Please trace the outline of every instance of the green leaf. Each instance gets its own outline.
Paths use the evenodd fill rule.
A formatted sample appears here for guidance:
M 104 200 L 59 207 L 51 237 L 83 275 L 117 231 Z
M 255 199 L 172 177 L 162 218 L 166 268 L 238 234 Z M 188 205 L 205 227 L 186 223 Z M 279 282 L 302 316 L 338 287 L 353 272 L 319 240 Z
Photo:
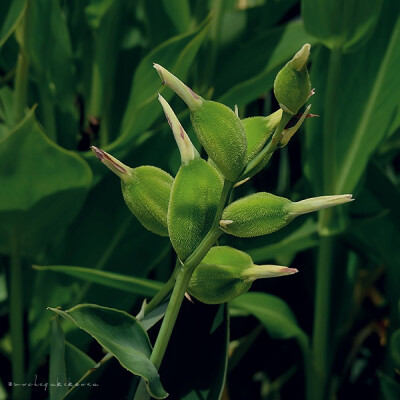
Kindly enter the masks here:
M 91 28 L 95 29 L 99 28 L 101 20 L 113 4 L 113 0 L 90 0 L 86 6 L 84 11 L 89 25 Z
M 298 325 L 295 317 L 287 304 L 278 297 L 264 293 L 254 292 L 249 292 L 233 300 L 230 304 L 232 308 L 248 312 L 260 320 L 272 338 L 277 339 L 302 338 L 306 338 L 306 334 L 302 331 Z
M 28 55 L 32 78 L 36 81 L 39 96 L 38 113 L 48 136 L 52 138 L 58 137 L 61 143 L 68 143 L 72 149 L 72 143 L 75 143 L 75 136 L 78 129 L 78 116 L 76 104 L 76 89 L 74 65 L 74 57 L 66 19 L 59 1 L 36 0 L 30 3 L 26 19 L 25 33 L 23 43 L 23 49 Z M 56 109 L 67 115 L 68 130 L 61 124 L 57 125 Z
M 333 166 L 336 178 L 335 193 L 352 193 L 359 181 L 371 156 L 382 140 L 398 127 L 392 125 L 400 104 L 400 100 L 397 94 L 400 90 L 400 76 L 397 71 L 400 60 L 400 55 L 397 44 L 400 39 L 400 19 L 397 12 L 387 5 L 382 14 L 376 32 L 367 46 L 355 54 L 342 56 L 339 79 L 340 85 L 337 86 L 337 103 L 332 105 L 333 109 L 325 110 L 324 97 L 317 94 L 313 97 L 313 112 L 322 116 L 333 112 L 334 128 L 333 136 L 335 143 Z M 312 120 L 307 125 L 308 156 L 307 172 L 313 184 L 315 192 L 321 193 L 322 187 L 322 178 L 321 174 L 323 162 L 322 158 L 323 138 L 321 134 L 323 127 L 323 118 Z M 326 49 L 321 49 L 314 61 L 312 67 L 311 80 L 314 87 L 323 89 L 326 84 L 329 53 Z
M 288 305 L 281 299 L 275 296 L 264 293 L 256 292 L 248 292 L 229 303 L 231 308 L 235 310 L 244 311 L 252 315 L 258 319 L 273 339 L 288 339 L 293 338 L 297 340 L 298 344 L 302 351 L 303 355 L 303 359 L 306 378 L 306 386 L 307 392 L 311 390 L 312 379 L 315 379 L 312 363 L 312 357 L 310 349 L 309 340 L 308 336 L 299 326 L 294 315 Z
M 317 235 L 317 224 L 313 219 L 309 218 L 304 223 L 296 224 L 296 229 L 288 228 L 290 229 L 285 228 L 273 235 L 262 237 L 262 240 L 253 241 L 248 245 L 246 246 L 248 254 L 250 255 L 255 263 L 264 262 L 268 260 L 274 259 L 283 265 L 289 265 L 294 256 L 298 252 L 317 246 L 319 241 Z
M 160 80 L 158 75 L 152 66 L 155 63 L 159 63 L 181 79 L 186 80 L 189 70 L 198 51 L 206 36 L 209 26 L 210 19 L 208 17 L 197 29 L 195 32 L 174 37 L 163 43 L 147 55 L 141 62 L 137 68 L 133 79 L 132 88 L 123 121 L 122 126 L 122 133 L 118 140 L 104 150 L 110 150 L 123 147 L 128 142 L 139 133 L 144 131 L 149 128 L 154 121 L 162 114 L 162 108 L 156 100 L 158 93 L 162 93 L 164 98 L 168 101 L 171 99 L 174 93 L 170 90 L 160 85 Z M 113 150 L 117 159 L 118 154 Z
M 143 377 L 146 381 L 147 388 L 152 396 L 158 399 L 164 398 L 168 395 L 162 387 L 157 370 L 150 360 L 151 350 L 151 346 L 150 341 L 145 331 L 137 320 L 129 314 L 119 310 L 88 304 L 83 304 L 66 311 L 64 311 L 54 308 L 49 309 L 69 320 L 95 338 L 104 348 L 118 359 L 122 366 L 134 374 Z
M 9 247 L 9 235 L 15 230 L 19 236 L 19 245 L 22 251 L 32 255 L 52 240 L 56 234 L 64 229 L 75 218 L 81 207 L 90 186 L 92 177 L 91 171 L 85 162 L 78 156 L 57 146 L 46 137 L 36 122 L 33 108 L 19 125 L 5 138 L 0 143 L 0 179 L 4 188 L 0 191 L 0 249 L 7 254 Z
M 96 365 L 96 362 L 85 353 L 75 346 L 67 341 L 65 343 L 65 360 L 66 370 L 69 378 L 71 382 L 77 382 L 85 373 Z
M 182 33 L 186 31 L 190 23 L 190 5 L 188 0 L 163 0 L 163 5 L 166 12 L 176 28 L 178 32 Z
M 395 363 L 396 368 L 400 368 L 400 329 L 397 329 L 392 335 L 390 339 L 390 349 L 391 355 Z
M 50 352 L 49 381 L 50 385 L 50 400 L 59 400 L 63 399 L 68 389 L 65 385 L 67 382 L 67 378 L 65 362 L 65 336 L 58 319 L 58 315 L 51 319 L 51 331 L 52 329 Z
M 20 22 L 23 17 L 27 7 L 27 0 L 11 0 L 8 10 L 7 14 L 4 21 L 2 21 L 2 25 L 0 28 L 0 48 L 4 44 L 14 31 Z
M 380 371 L 378 371 L 379 383 L 380 381 L 380 387 L 383 397 L 384 400 L 398 400 L 400 397 L 400 384 L 397 382 L 392 378 L 386 374 Z
M 331 49 L 342 48 L 345 52 L 349 52 L 353 51 L 365 43 L 370 36 L 378 20 L 383 0 L 326 0 L 323 2 L 316 2 L 312 0 L 302 0 L 302 15 L 306 29 L 311 34 L 316 37 L 326 46 Z
M 154 296 L 162 286 L 163 283 L 143 278 L 139 278 L 116 273 L 90 268 L 71 266 L 35 266 L 32 268 L 39 270 L 49 270 L 82 279 L 88 282 L 96 283 L 105 286 L 114 288 L 128 292 L 138 294 L 144 296 Z

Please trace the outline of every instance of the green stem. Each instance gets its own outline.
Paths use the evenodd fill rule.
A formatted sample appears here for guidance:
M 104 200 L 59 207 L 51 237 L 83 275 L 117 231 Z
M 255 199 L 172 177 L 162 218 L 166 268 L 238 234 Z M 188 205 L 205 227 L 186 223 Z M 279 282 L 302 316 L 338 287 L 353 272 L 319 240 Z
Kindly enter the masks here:
M 152 311 L 164 300 L 173 289 L 176 281 L 176 274 L 178 271 L 179 265 L 177 265 L 174 271 L 169 279 L 159 291 L 151 300 L 146 306 L 145 309 L 145 315 L 149 314 Z
M 186 269 L 182 269 L 178 274 L 176 281 L 166 313 L 150 359 L 158 370 L 160 366 L 168 344 L 185 294 L 191 275 L 190 271 Z
M 340 75 L 342 54 L 341 49 L 333 49 L 330 54 L 327 86 L 324 107 L 325 111 L 323 127 L 323 190 L 325 195 L 331 195 L 335 194 L 337 176 L 336 171 L 336 128 L 337 116 L 335 111 L 338 100 L 338 89 L 340 86 Z M 324 235 L 329 234 L 327 230 L 328 226 L 329 213 L 325 210 L 320 213 L 320 221 L 319 219 L 320 230 Z
M 15 80 L 14 120 L 14 122 L 16 125 L 24 116 L 25 109 L 27 105 L 27 98 L 28 76 L 28 67 L 29 69 L 28 59 L 23 49 L 21 48 L 18 55 L 17 62 Z M 21 23 L 23 23 L 23 19 Z
M 55 111 L 53 102 L 44 88 L 45 82 L 42 83 L 39 89 L 40 102 L 41 110 L 43 117 L 43 123 L 47 136 L 55 142 L 57 141 L 57 132 L 55 116 Z
M 332 350 L 330 330 L 330 322 L 332 293 L 331 288 L 334 260 L 335 238 L 331 236 L 333 231 L 334 213 L 330 208 L 321 211 L 319 217 L 320 244 L 318 254 L 316 285 L 314 325 L 313 334 L 313 350 L 315 369 L 317 377 L 314 381 L 313 393 L 316 399 L 326 398 L 328 392 Z M 323 188 L 324 194 L 335 194 L 336 180 L 336 126 L 337 118 L 335 111 L 338 100 L 338 89 L 340 85 L 340 76 L 342 52 L 340 48 L 331 51 L 329 61 L 327 87 L 324 107 L 325 111 L 323 130 Z
M 174 326 L 190 279 L 193 272 L 223 232 L 219 228 L 219 222 L 221 218 L 224 207 L 234 184 L 225 180 L 213 225 L 211 229 L 197 248 L 187 259 L 181 269 L 178 273 L 176 281 L 166 313 L 151 356 L 151 361 L 159 368 L 166 350 Z
M 13 233 L 11 240 L 11 262 L 10 285 L 10 329 L 12 345 L 12 379 L 14 383 L 21 384 L 25 382 L 24 379 L 25 362 L 24 358 L 25 350 L 24 345 L 23 302 L 22 267 L 18 245 L 18 237 L 17 233 Z M 15 386 L 13 389 L 13 398 L 19 400 L 24 397 L 24 388 L 20 386 Z
M 334 243 L 336 238 L 328 236 L 326 237 L 321 237 L 321 239 L 318 257 L 316 290 L 315 305 L 315 311 L 313 335 L 313 351 L 315 368 L 318 379 L 315 379 L 316 387 L 314 391 L 317 399 L 321 399 L 326 398 L 329 373 L 331 365 L 331 356 L 330 352 L 331 348 L 330 323 L 331 299 L 332 295 L 331 286 L 333 268 Z
M 258 169 L 265 159 L 277 150 L 279 144 L 282 137 L 282 133 L 285 127 L 290 120 L 292 116 L 284 112 L 280 121 L 274 133 L 272 139 L 268 143 L 266 147 L 252 160 L 248 163 L 245 169 L 242 174 L 238 180 L 239 181 L 244 179 L 255 174 Z

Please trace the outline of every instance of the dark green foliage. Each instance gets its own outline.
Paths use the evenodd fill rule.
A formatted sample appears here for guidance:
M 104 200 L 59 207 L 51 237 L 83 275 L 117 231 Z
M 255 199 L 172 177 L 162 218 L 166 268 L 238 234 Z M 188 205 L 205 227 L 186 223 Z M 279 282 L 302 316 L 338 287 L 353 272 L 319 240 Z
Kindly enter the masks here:
M 148 359 L 152 350 L 145 331 L 163 316 L 165 305 L 140 323 L 143 297 L 149 301 L 173 272 L 175 261 L 169 241 L 146 230 L 132 215 L 121 196 L 119 182 L 94 156 L 89 146 L 99 146 L 133 168 L 148 164 L 166 171 L 162 227 L 154 230 L 166 236 L 166 199 L 173 177 L 183 175 L 176 146 L 157 100 L 159 92 L 169 101 L 202 156 L 187 109 L 168 87 L 163 86 L 151 63 L 158 63 L 185 82 L 205 100 L 219 101 L 232 110 L 236 104 L 245 127 L 262 121 L 248 118 L 269 115 L 278 109 L 272 90 L 276 74 L 306 42 L 311 44 L 310 80 L 317 93 L 310 98 L 311 112 L 321 117 L 305 120 L 306 130 L 300 130 L 283 150 L 274 154 L 265 171 L 232 192 L 230 211 L 236 207 L 238 199 L 259 192 L 271 192 L 294 201 L 314 196 L 353 193 L 356 201 L 338 211 L 301 217 L 280 231 L 266 236 L 243 239 L 224 234 L 220 242 L 247 252 L 258 265 L 271 262 L 298 268 L 301 272 L 294 277 L 254 282 L 252 291 L 234 300 L 230 306 L 232 343 L 229 348 L 228 305 L 207 306 L 185 302 L 172 343 L 160 372 L 164 390 L 187 400 L 218 400 L 224 388 L 230 400 L 273 398 L 319 400 L 332 397 L 397 399 L 400 392 L 399 369 L 400 229 L 400 174 L 399 170 L 400 130 L 400 2 L 395 0 L 342 1 L 204 0 L 5 0 L 0 2 L 0 363 L 7 372 L 0 377 L 0 395 L 21 399 L 62 398 L 67 391 L 56 388 L 46 393 L 39 387 L 7 387 L 7 382 L 54 382 L 68 378 L 75 382 L 105 356 L 90 337 L 79 330 L 78 324 L 121 359 L 114 330 L 96 330 L 108 311 L 107 321 L 119 324 L 123 349 L 129 336 L 133 355 L 138 338 L 146 356 L 123 366 L 150 379 L 155 396 L 165 396 L 154 366 Z M 67 398 L 133 398 L 136 380 L 116 363 L 99 369 L 87 379 L 100 384 L 101 393 L 75 390 Z M 183 194 L 198 205 L 208 228 L 213 224 L 222 178 L 210 163 L 206 173 L 194 171 L 189 179 L 194 190 Z M 176 208 L 168 227 L 173 245 L 181 259 L 190 256 L 207 232 L 191 220 L 184 236 L 180 226 L 193 216 L 175 187 Z M 228 144 L 238 151 L 235 161 L 219 151 L 214 161 L 231 181 L 235 180 L 249 161 L 269 142 L 273 131 L 253 135 L 247 153 L 239 120 L 237 141 Z M 100 314 L 77 315 L 73 325 L 45 310 L 48 306 L 68 309 L 80 303 L 97 303 Z M 225 381 L 228 353 L 235 366 Z M 254 230 L 263 215 L 248 214 Z M 137 320 L 119 311 L 99 306 L 129 311 Z M 224 133 L 218 148 L 230 140 Z M 173 360 L 181 352 L 183 365 Z M 172 372 L 186 381 L 179 385 Z M 119 380 L 111 386 L 109 376 Z M 308 95 L 303 87 L 301 101 Z M 68 312 L 53 310 L 66 317 Z M 295 116 L 287 126 L 298 122 Z M 253 378 L 263 376 L 261 384 Z

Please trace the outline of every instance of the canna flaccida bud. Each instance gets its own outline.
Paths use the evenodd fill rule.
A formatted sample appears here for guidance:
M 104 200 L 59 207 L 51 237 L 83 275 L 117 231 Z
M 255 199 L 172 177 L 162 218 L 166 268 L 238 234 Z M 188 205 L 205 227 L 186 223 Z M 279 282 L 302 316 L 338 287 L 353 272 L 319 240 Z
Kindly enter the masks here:
M 210 157 L 227 180 L 233 182 L 237 179 L 244 168 L 246 163 L 247 146 L 245 130 L 242 123 L 237 115 L 229 108 L 221 103 L 205 100 L 195 93 L 176 77 L 160 65 L 154 63 L 154 66 L 161 78 L 163 83 L 176 92 L 185 102 L 190 110 L 190 115 L 193 128 L 200 142 Z
M 152 232 L 162 236 L 168 236 L 167 218 L 168 206 L 173 180 L 172 176 L 159 168 L 152 166 L 142 166 L 135 168 L 130 168 L 106 152 L 93 146 L 92 149 L 97 158 L 112 171 L 121 178 L 121 185 L 123 197 L 129 209 L 141 223 L 144 227 Z
M 295 218 L 300 215 L 349 202 L 353 200 L 352 195 L 346 194 L 347 195 L 324 196 L 311 198 L 297 202 L 292 202 L 288 199 L 270 194 L 271 193 L 259 192 L 240 199 L 227 206 L 224 211 L 220 223 L 221 228 L 227 233 L 239 237 L 252 237 L 265 235 L 277 231 L 289 223 Z
M 245 129 L 247 140 L 247 156 L 246 161 L 249 162 L 260 152 L 274 132 L 280 121 L 282 117 L 282 109 L 279 110 L 270 115 L 265 117 L 259 116 L 246 118 L 242 120 L 243 125 Z
M 279 71 L 274 82 L 274 94 L 280 106 L 285 113 L 292 115 L 296 114 L 309 98 L 311 93 L 311 84 L 307 68 L 307 63 L 310 53 L 311 46 L 309 44 L 305 44 L 287 64 Z
M 181 155 L 182 164 L 172 186 L 167 221 L 170 240 L 180 260 L 184 261 L 196 249 L 211 227 L 214 220 L 222 188 L 222 179 L 216 169 L 200 157 L 180 123 L 172 109 L 162 96 L 158 96 L 172 130 Z
M 248 291 L 255 280 L 263 278 L 269 278 L 290 275 L 298 272 L 297 269 L 273 265 L 255 265 L 248 254 L 228 246 L 218 246 L 210 249 L 210 250 L 201 263 L 195 270 L 189 283 L 188 290 L 189 294 L 201 302 L 209 304 L 218 304 L 232 300 L 238 296 Z

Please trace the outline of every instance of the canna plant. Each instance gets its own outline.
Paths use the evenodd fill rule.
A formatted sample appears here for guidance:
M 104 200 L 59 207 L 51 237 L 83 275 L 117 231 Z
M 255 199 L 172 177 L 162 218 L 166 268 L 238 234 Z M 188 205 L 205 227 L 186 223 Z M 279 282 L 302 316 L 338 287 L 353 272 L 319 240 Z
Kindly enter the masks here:
M 123 197 L 129 209 L 145 228 L 157 235 L 168 236 L 176 254 L 176 267 L 171 277 L 150 302 L 145 303 L 136 318 L 122 311 L 98 306 L 83 304 L 66 311 L 53 308 L 54 312 L 71 321 L 94 337 L 108 352 L 104 360 L 115 356 L 123 367 L 143 378 L 135 394 L 135 400 L 168 397 L 158 374 L 185 295 L 207 304 L 219 304 L 232 301 L 249 290 L 256 279 L 290 275 L 296 273 L 298 269 L 276 265 L 255 265 L 251 257 L 244 252 L 229 246 L 218 246 L 218 239 L 224 234 L 245 238 L 266 235 L 281 229 L 300 215 L 353 201 L 350 194 L 316 197 L 294 202 L 270 193 L 260 192 L 233 201 L 235 188 L 245 182 L 263 169 L 275 151 L 287 144 L 303 122 L 311 106 L 308 106 L 296 124 L 289 128 L 288 123 L 304 105 L 313 92 L 307 70 L 310 46 L 306 43 L 276 76 L 274 90 L 280 109 L 270 115 L 241 120 L 235 111 L 220 103 L 203 99 L 161 65 L 153 64 L 164 84 L 175 92 L 188 106 L 193 129 L 208 158 L 202 158 L 167 101 L 159 94 L 159 100 L 180 151 L 181 165 L 175 177 L 156 167 L 148 166 L 130 168 L 102 149 L 92 146 L 92 150 L 98 159 L 120 178 Z M 145 331 L 149 328 L 148 319 L 170 295 L 168 306 L 153 348 Z M 125 333 L 121 336 L 121 326 Z

